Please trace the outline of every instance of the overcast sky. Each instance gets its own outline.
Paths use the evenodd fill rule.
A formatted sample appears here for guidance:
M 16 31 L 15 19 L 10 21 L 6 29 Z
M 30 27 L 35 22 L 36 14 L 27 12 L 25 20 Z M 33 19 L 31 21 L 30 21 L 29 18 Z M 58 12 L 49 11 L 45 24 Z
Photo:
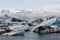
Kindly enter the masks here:
M 60 0 L 0 0 L 0 8 L 15 8 L 28 9 L 34 9 L 47 8 L 60 8 Z

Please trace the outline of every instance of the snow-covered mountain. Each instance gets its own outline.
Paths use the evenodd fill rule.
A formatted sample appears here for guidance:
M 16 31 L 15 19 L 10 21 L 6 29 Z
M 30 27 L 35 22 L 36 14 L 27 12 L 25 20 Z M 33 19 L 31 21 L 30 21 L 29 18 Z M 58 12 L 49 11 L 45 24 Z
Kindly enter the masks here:
M 49 12 L 54 13 L 60 13 L 60 9 L 46 9 L 34 10 L 28 10 L 22 9 L 16 10 L 18 9 L 11 10 L 13 9 L 9 10 L 11 9 L 2 9 L 1 11 L 0 9 L 0 13 L 51 13 Z
M 15 18 L 25 20 L 31 21 L 41 18 L 51 16 L 60 16 L 60 10 L 56 9 L 43 9 L 45 10 L 41 9 L 43 10 L 33 10 L 35 11 L 31 10 L 33 11 L 29 10 L 22 10 L 16 11 L 13 13 L 14 12 L 6 13 L 0 13 L 0 18 L 4 17 L 11 18 Z M 10 11 L 10 10 L 9 9 L 9 11 Z

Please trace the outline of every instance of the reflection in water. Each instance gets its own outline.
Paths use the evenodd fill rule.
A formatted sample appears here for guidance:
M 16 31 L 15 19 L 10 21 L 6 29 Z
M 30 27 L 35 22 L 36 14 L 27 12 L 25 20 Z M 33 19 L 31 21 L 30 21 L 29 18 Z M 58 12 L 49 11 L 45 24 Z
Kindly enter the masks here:
M 0 40 L 60 40 L 60 33 L 48 34 L 41 34 L 43 35 L 31 32 L 25 32 L 25 35 L 23 36 L 0 36 Z

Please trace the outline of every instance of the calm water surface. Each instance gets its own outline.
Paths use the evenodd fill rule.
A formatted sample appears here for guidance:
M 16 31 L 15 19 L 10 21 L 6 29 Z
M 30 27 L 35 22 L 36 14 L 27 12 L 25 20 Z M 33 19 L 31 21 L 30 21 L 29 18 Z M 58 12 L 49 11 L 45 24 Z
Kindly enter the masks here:
M 0 36 L 0 40 L 60 40 L 60 33 L 54 34 L 48 34 L 40 35 L 36 33 L 30 32 L 25 32 L 25 35 L 23 36 Z

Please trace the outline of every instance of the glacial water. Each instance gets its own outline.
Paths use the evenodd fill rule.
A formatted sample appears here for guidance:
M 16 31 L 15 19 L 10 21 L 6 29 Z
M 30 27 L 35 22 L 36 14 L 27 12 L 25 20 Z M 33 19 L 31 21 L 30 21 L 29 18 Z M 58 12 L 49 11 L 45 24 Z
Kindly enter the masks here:
M 48 34 L 41 34 L 43 35 L 31 32 L 25 32 L 25 35 L 23 36 L 0 36 L 0 40 L 60 40 L 60 33 Z

